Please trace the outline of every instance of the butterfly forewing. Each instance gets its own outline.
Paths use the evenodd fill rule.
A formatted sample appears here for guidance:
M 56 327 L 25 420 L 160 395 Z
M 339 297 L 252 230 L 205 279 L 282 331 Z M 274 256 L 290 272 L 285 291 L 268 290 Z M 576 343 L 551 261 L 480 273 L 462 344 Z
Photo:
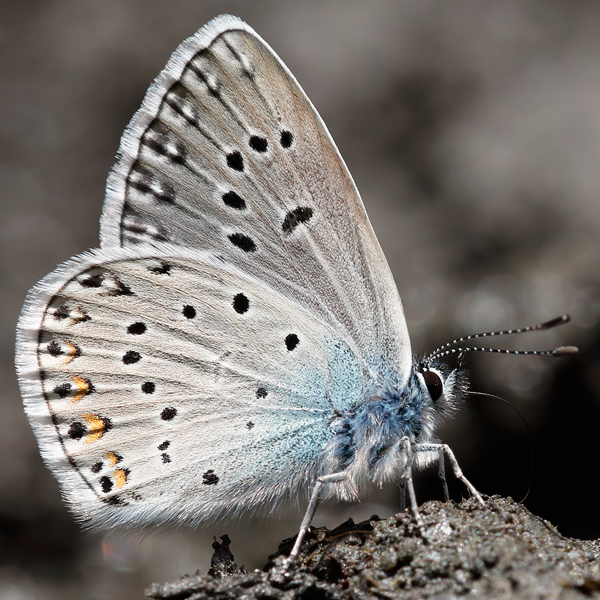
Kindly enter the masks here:
M 146 251 L 104 250 L 82 256 L 59 268 L 33 290 L 20 325 L 20 370 L 28 411 L 37 425 L 44 457 L 59 477 L 76 513 L 93 523 L 102 525 L 156 521 L 197 522 L 220 515 L 233 505 L 239 511 L 282 496 L 289 488 L 315 478 L 319 454 L 329 435 L 328 415 L 360 402 L 364 375 L 351 340 L 340 340 L 338 333 L 296 304 L 254 278 L 204 253 L 163 246 Z
M 181 45 L 149 91 L 142 106 L 125 133 L 120 147 L 120 158 L 110 176 L 101 228 L 103 246 L 128 246 L 165 241 L 212 252 L 277 289 L 353 339 L 363 358 L 375 373 L 374 377 L 402 384 L 409 374 L 410 346 L 397 289 L 354 184 L 323 122 L 298 84 L 267 44 L 246 24 L 233 17 L 219 17 Z

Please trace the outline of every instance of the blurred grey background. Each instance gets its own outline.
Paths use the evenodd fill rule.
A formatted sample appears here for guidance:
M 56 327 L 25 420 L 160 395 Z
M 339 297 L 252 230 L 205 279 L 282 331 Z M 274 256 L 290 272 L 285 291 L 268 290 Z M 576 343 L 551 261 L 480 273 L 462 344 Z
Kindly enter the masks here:
M 529 481 L 530 441 L 534 443 L 534 464 L 527 506 L 571 537 L 600 537 L 600 517 L 597 509 L 600 409 L 600 34 L 600 3 L 593 0 L 477 0 L 263 1 L 55 0 L 51 2 L 24 0 L 0 3 L 0 227 L 1 367 L 4 392 L 0 406 L 0 591 L 1 599 L 140 598 L 151 580 L 174 579 L 181 573 L 208 570 L 212 536 L 229 533 L 238 563 L 260 568 L 279 540 L 296 533 L 302 510 L 212 526 L 202 531 L 169 531 L 160 536 L 92 535 L 81 531 L 62 504 L 55 480 L 43 466 L 22 408 L 13 367 L 14 328 L 26 291 L 61 261 L 96 245 L 105 182 L 123 130 L 150 84 L 177 45 L 212 17 L 228 11 L 248 21 L 284 59 L 322 115 L 353 174 L 401 291 L 415 352 L 424 353 L 454 337 L 485 330 L 533 324 L 568 311 L 574 322 L 556 331 L 497 341 L 500 345 L 530 349 L 577 343 L 582 353 L 574 359 L 470 355 L 468 362 L 475 390 L 498 394 L 513 404 L 529 423 L 530 436 L 516 414 L 499 401 L 472 399 L 440 434 L 454 449 L 467 476 L 484 493 L 524 497 Z M 396 490 L 385 489 L 359 505 L 323 506 L 315 524 L 336 525 L 349 516 L 358 519 L 394 513 Z M 432 473 L 419 478 L 418 499 L 441 498 L 441 487 Z M 452 496 L 458 500 L 467 492 L 451 480 Z

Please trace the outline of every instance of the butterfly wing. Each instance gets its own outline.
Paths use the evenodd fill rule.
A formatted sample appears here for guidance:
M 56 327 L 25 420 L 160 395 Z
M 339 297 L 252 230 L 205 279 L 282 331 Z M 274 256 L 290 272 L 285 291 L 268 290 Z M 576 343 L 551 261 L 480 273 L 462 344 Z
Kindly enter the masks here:
M 374 385 L 402 386 L 407 381 L 411 360 L 410 344 L 399 295 L 354 183 L 326 127 L 292 74 L 267 44 L 248 25 L 233 16 L 221 16 L 212 21 L 180 46 L 150 89 L 123 136 L 117 162 L 109 178 L 101 226 L 102 247 L 116 247 L 164 241 L 198 249 L 207 249 L 298 302 L 331 326 L 342 329 L 352 337 L 370 370 Z
M 319 455 L 329 436 L 329 416 L 350 400 L 362 397 L 364 374 L 351 340 L 346 340 L 303 307 L 249 275 L 205 253 L 162 246 L 157 248 L 98 250 L 75 258 L 48 275 L 29 295 L 18 329 L 18 371 L 27 410 L 47 463 L 59 479 L 75 513 L 92 525 L 146 524 L 150 522 L 187 522 L 192 524 L 275 501 L 320 474 Z

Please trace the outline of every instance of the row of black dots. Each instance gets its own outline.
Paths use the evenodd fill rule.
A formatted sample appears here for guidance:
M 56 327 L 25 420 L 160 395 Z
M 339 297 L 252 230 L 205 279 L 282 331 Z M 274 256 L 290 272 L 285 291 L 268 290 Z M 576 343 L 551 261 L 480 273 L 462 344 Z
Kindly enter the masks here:
M 142 358 L 140 353 L 129 349 L 124 355 L 122 359 L 124 364 L 129 365 L 139 362 Z M 147 332 L 147 326 L 141 322 L 136 322 L 128 326 L 127 331 L 129 334 L 136 335 L 141 335 Z M 160 414 L 161 419 L 167 421 L 171 420 L 177 415 L 177 409 L 172 407 L 165 407 Z M 143 382 L 141 386 L 142 391 L 147 394 L 152 394 L 155 392 L 156 386 L 154 382 Z
M 161 456 L 162 460 L 162 462 L 166 464 L 171 462 L 171 460 L 170 455 L 165 452 L 164 451 L 168 449 L 170 445 L 170 441 L 169 440 L 165 440 L 165 441 L 158 445 L 158 450 L 162 452 Z
M 232 244 L 246 253 L 255 252 L 257 248 L 256 244 L 252 238 L 242 233 L 234 233 L 227 236 Z M 223 194 L 222 198 L 225 205 L 236 210 L 242 210 L 246 209 L 246 201 L 236 192 L 232 190 Z M 235 150 L 226 155 L 226 161 L 229 168 L 238 172 L 244 172 L 245 168 L 244 159 L 240 151 Z M 266 138 L 254 135 L 249 138 L 249 144 L 250 148 L 259 153 L 265 153 L 268 149 L 268 142 Z M 280 143 L 282 147 L 287 149 L 292 145 L 293 139 L 293 134 L 286 130 L 281 132 Z M 305 220 L 312 216 L 312 209 L 302 209 L 298 208 L 296 211 L 300 210 L 311 211 L 309 216 Z M 287 221 L 291 222 L 292 217 L 286 216 Z M 286 221 L 284 221 L 284 231 L 286 231 Z M 298 224 L 294 221 L 294 227 Z
M 234 297 L 232 304 L 235 311 L 240 314 L 243 314 L 247 312 L 249 308 L 249 300 L 245 294 L 241 293 L 237 293 Z M 197 314 L 196 309 L 191 305 L 184 305 L 182 311 L 183 316 L 190 320 L 195 318 Z
M 308 222 L 313 216 L 315 211 L 310 207 L 297 207 L 286 214 L 282 223 L 282 229 L 285 234 L 290 234 L 302 223 Z M 256 244 L 252 238 L 244 234 L 238 233 L 227 235 L 232 244 L 246 252 L 255 252 L 257 248 Z M 245 207 L 245 201 L 233 192 L 229 192 L 222 197 L 226 204 L 234 204 L 241 209 Z M 235 200 L 232 200 L 232 194 L 235 194 Z
M 229 168 L 239 172 L 243 172 L 245 168 L 244 159 L 240 151 L 236 150 L 226 154 L 226 161 Z M 253 150 L 259 153 L 265 153 L 268 149 L 268 142 L 266 138 L 261 136 L 253 135 L 249 139 L 249 147 Z M 280 139 L 280 145 L 285 149 L 290 148 L 293 142 L 293 134 L 289 131 L 285 130 L 281 132 Z

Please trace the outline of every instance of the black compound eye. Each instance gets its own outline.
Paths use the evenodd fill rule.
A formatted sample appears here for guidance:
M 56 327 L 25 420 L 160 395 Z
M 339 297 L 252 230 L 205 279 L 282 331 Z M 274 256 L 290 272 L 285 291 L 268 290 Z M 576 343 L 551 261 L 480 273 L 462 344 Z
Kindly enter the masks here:
M 425 370 L 422 374 L 429 393 L 432 400 L 435 402 L 442 396 L 443 392 L 443 384 L 441 378 L 434 372 L 429 370 Z

